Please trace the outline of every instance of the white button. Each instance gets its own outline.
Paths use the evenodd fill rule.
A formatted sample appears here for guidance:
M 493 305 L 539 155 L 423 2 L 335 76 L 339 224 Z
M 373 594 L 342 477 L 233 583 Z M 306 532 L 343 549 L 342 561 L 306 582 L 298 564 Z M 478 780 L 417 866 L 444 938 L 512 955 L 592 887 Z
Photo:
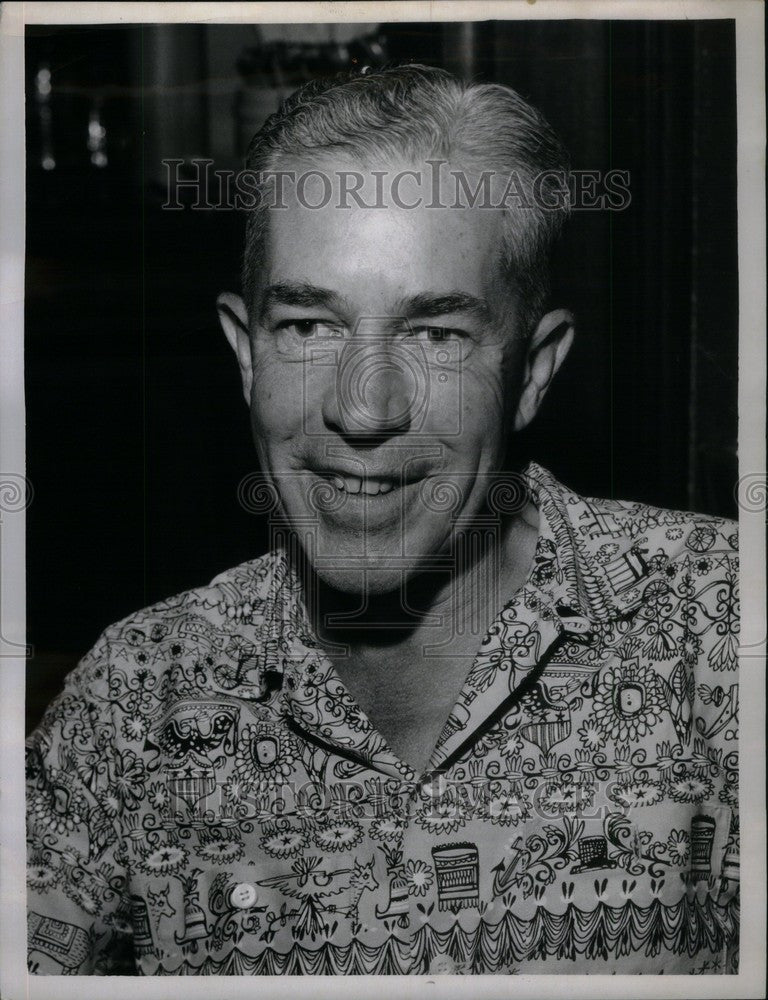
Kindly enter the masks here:
M 440 954 L 434 956 L 430 964 L 429 970 L 429 974 L 436 975 L 455 974 L 457 966 L 454 960 L 448 954 Z
M 240 909 L 247 909 L 251 907 L 255 904 L 257 897 L 256 887 L 249 883 L 239 883 L 233 887 L 230 893 L 230 901 L 233 906 Z

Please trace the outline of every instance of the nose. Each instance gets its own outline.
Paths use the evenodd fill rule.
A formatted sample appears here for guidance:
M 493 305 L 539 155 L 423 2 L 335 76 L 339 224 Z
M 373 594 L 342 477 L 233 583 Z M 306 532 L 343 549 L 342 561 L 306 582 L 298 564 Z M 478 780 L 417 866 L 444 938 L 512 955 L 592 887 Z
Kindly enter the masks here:
M 325 425 L 358 447 L 376 443 L 405 433 L 411 427 L 414 415 L 423 406 L 427 389 L 426 376 L 416 358 L 401 343 L 356 341 L 352 340 L 345 345 L 338 362 L 335 379 L 331 380 L 323 400 L 323 416 Z

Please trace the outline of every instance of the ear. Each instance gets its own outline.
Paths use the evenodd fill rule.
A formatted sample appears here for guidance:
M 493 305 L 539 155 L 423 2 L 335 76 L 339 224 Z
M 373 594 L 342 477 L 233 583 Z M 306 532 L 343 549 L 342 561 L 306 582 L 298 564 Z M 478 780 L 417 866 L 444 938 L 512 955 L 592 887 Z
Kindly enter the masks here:
M 515 418 L 514 427 L 515 431 L 520 431 L 532 421 L 554 376 L 563 362 L 572 344 L 575 332 L 573 315 L 568 310 L 561 309 L 548 312 L 540 321 L 531 337 L 528 347 L 522 389 Z
M 238 361 L 244 396 L 246 403 L 250 406 L 252 379 L 252 358 L 250 334 L 246 307 L 241 297 L 233 293 L 223 292 L 217 297 L 217 310 L 220 324 L 229 344 L 235 353 Z

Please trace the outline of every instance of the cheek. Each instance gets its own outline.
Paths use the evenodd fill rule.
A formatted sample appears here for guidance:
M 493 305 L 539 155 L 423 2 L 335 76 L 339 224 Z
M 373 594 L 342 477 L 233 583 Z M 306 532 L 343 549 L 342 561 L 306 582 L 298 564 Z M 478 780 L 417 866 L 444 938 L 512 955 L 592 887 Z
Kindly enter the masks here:
M 465 371 L 462 384 L 461 403 L 459 410 L 461 414 L 461 437 L 467 448 L 472 448 L 480 452 L 486 452 L 495 447 L 496 442 L 504 436 L 505 416 L 507 402 L 503 374 L 497 369 L 484 369 L 477 371 Z
M 266 439 L 290 437 L 302 423 L 302 406 L 303 398 L 301 365 L 293 365 L 258 359 L 254 365 L 251 395 L 251 421 L 255 433 Z

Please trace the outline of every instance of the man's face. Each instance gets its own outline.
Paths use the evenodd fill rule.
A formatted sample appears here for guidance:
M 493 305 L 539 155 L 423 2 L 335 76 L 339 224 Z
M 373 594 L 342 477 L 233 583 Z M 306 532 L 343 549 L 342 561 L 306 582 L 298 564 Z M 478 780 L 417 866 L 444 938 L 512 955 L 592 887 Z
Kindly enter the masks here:
M 243 374 L 261 466 L 277 486 L 284 514 L 301 537 L 319 576 L 330 585 L 345 591 L 387 592 L 397 588 L 403 578 L 430 566 L 430 558 L 448 555 L 457 520 L 466 524 L 481 508 L 494 471 L 500 469 L 515 409 L 526 352 L 521 331 L 517 331 L 515 296 L 501 269 L 502 221 L 500 212 L 479 208 L 447 209 L 338 207 L 335 196 L 324 209 L 309 209 L 288 192 L 285 209 L 271 210 L 264 262 L 250 316 L 250 371 Z M 307 187 L 306 201 L 322 200 Z

